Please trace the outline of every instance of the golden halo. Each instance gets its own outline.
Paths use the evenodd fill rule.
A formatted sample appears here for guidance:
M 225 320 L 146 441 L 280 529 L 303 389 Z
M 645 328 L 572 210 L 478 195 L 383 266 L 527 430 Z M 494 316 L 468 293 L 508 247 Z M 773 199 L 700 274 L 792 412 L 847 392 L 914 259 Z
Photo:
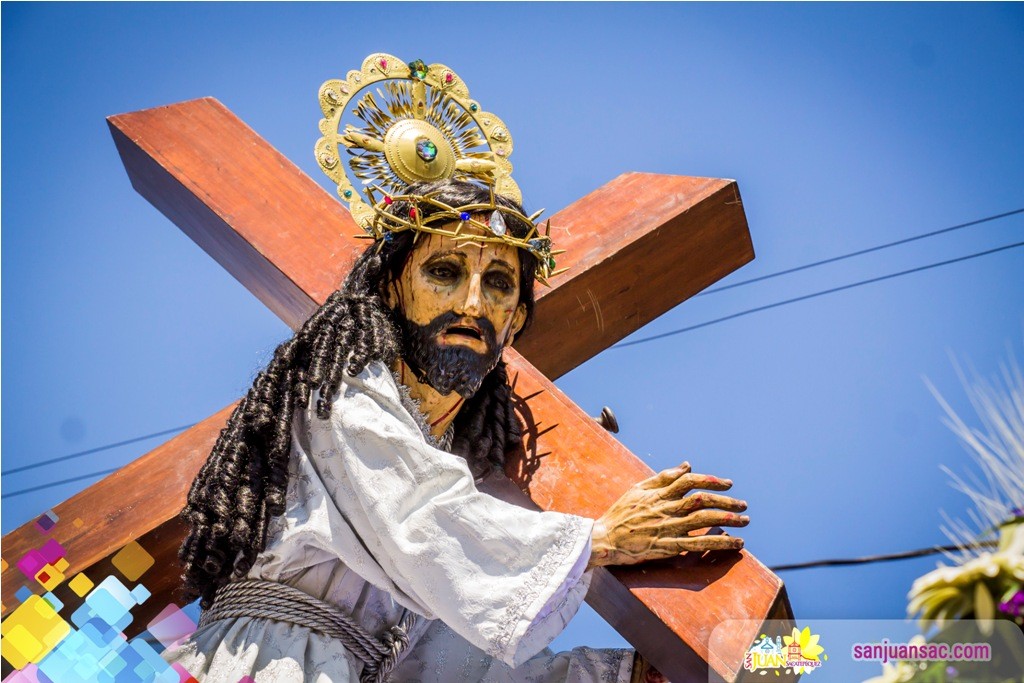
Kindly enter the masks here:
M 316 142 L 315 153 L 320 168 L 336 183 L 339 196 L 346 202 L 358 225 L 368 229 L 375 215 L 368 188 L 389 195 L 403 194 L 405 187 L 416 182 L 451 178 L 490 184 L 496 193 L 521 201 L 521 193 L 511 174 L 512 137 L 502 119 L 484 110 L 470 96 L 467 86 L 455 72 L 443 64 L 426 65 L 420 59 L 408 64 L 389 54 L 375 53 L 365 59 L 359 71 L 349 71 L 345 78 L 326 81 L 319 90 L 319 102 L 325 118 L 320 121 L 321 138 Z M 355 120 L 342 128 L 346 113 L 350 113 Z

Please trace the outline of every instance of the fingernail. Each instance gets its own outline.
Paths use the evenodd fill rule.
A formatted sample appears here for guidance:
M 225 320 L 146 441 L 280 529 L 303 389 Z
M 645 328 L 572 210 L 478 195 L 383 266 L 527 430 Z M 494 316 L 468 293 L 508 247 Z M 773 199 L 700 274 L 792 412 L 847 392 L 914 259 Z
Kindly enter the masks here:
M 745 523 L 748 523 L 750 519 L 749 516 L 745 515 L 741 515 L 740 518 L 741 521 Z

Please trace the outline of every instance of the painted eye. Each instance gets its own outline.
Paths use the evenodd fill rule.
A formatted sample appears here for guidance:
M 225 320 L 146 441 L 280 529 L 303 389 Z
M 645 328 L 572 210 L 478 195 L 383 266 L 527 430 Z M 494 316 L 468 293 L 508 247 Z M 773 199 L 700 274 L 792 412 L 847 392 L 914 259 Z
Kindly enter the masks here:
M 428 270 L 428 272 L 435 277 L 442 279 L 450 279 L 456 277 L 456 271 L 451 266 L 442 264 L 432 266 Z
M 513 287 L 513 283 L 508 277 L 503 274 L 493 274 L 488 279 L 491 286 L 503 291 L 510 291 Z

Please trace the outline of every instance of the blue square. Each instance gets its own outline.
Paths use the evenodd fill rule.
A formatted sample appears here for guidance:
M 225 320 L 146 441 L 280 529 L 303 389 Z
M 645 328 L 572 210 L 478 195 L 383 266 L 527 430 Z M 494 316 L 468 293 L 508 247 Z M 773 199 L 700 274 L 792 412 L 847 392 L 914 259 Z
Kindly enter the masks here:
M 102 585 L 92 591 L 86 598 L 86 602 L 99 618 L 112 625 L 118 622 L 128 611 L 128 610 L 115 596 Z
M 94 646 L 99 647 L 105 646 L 106 642 L 102 633 L 96 623 L 103 624 L 104 629 L 107 625 L 99 619 L 93 618 L 80 627 L 80 632 L 92 642 Z
M 57 613 L 64 607 L 64 603 L 59 600 L 52 592 L 47 592 L 42 596 L 44 600 L 46 600 Z
M 24 602 L 34 594 L 26 585 L 22 585 L 17 591 L 15 595 L 19 602 Z
M 84 681 L 93 680 L 98 669 L 98 661 L 92 654 L 86 653 L 79 658 L 72 670 L 76 674 Z
M 141 662 L 134 668 L 134 672 L 138 677 L 140 681 L 148 681 L 154 677 L 155 672 L 152 666 L 147 662 Z
M 71 620 L 74 625 L 80 629 L 91 619 L 96 617 L 95 611 L 90 606 L 88 602 L 84 602 L 71 614 Z
M 100 660 L 100 666 L 101 670 L 113 677 L 120 672 L 125 669 L 126 664 L 119 652 L 111 651 Z
M 139 584 L 132 590 L 130 594 L 137 604 L 141 604 L 147 600 L 151 595 L 150 591 L 142 584 Z

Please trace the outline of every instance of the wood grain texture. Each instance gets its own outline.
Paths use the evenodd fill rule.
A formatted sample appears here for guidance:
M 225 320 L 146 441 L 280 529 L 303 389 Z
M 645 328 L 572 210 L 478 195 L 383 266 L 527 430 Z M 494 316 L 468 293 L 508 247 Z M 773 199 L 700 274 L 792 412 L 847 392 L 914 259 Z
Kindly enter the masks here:
M 731 180 L 636 173 L 625 173 L 551 217 L 551 236 L 558 249 L 568 249 L 558 260 L 558 266 L 570 269 L 552 280 L 553 288 L 538 288 L 537 324 L 518 340 L 515 347 L 548 377 L 557 378 L 750 261 L 754 256 L 737 184 Z
M 736 553 L 690 553 L 670 561 L 646 563 L 638 567 L 620 567 L 597 570 L 586 601 L 672 681 L 708 681 L 709 671 L 730 682 L 738 675 L 747 646 L 757 637 L 759 624 L 752 620 L 768 618 L 783 591 L 783 582 L 747 551 Z M 549 380 L 532 370 L 528 362 L 513 351 L 506 353 L 520 417 L 524 425 L 524 447 L 518 458 L 509 462 L 505 473 L 539 508 L 597 518 L 634 483 L 653 475 L 653 471 L 578 407 Z M 733 629 L 718 641 L 727 645 L 709 653 L 708 642 L 713 629 L 728 620 Z
M 598 516 L 629 485 L 651 471 L 556 389 L 545 376 L 557 377 L 752 258 L 749 236 L 734 181 L 628 173 L 551 218 L 557 246 L 574 250 L 561 259 L 573 270 L 553 280 L 553 288 L 539 292 L 537 321 L 517 344 L 534 365 L 514 351 L 508 357 L 518 376 L 517 395 L 524 397 L 542 391 L 521 404 L 530 440 L 521 458 L 510 463 L 509 473 L 538 507 Z M 202 99 L 110 118 L 111 131 L 134 187 L 196 241 L 294 329 L 337 287 L 366 242 L 352 238 L 357 231 L 344 207 L 215 100 Z M 689 574 L 662 567 L 601 572 L 589 599 L 602 615 L 676 681 L 707 671 L 706 633 L 726 616 L 766 615 L 780 593 L 781 581 L 745 552 L 727 563 L 682 557 L 691 567 Z M 175 598 L 169 592 L 178 573 L 175 553 L 183 531 L 175 519 L 189 485 L 227 417 L 228 408 L 55 508 L 62 519 L 89 518 L 79 532 L 61 523 L 57 540 L 67 541 L 72 572 L 98 564 L 131 538 L 146 538 L 158 564 L 144 577 L 158 607 Z M 16 557 L 38 542 L 39 534 L 28 524 L 4 537 L 4 557 Z M 21 576 L 13 566 L 3 576 L 4 602 L 8 605 Z M 710 662 L 725 679 L 732 679 L 739 659 Z

